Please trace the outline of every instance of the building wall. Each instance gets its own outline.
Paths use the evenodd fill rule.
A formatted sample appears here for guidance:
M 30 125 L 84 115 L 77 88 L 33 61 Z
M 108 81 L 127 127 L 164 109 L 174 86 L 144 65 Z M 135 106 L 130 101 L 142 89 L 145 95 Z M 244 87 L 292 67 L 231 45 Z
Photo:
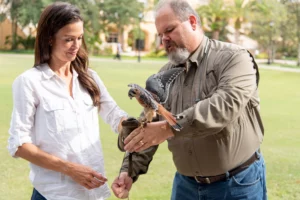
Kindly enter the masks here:
M 0 49 L 4 49 L 6 50 L 11 48 L 11 45 L 5 45 L 5 41 L 7 36 L 11 36 L 12 34 L 12 24 L 10 20 L 6 18 L 3 22 L 0 23 Z M 22 30 L 18 27 L 17 34 L 22 37 L 26 37 L 26 36 Z

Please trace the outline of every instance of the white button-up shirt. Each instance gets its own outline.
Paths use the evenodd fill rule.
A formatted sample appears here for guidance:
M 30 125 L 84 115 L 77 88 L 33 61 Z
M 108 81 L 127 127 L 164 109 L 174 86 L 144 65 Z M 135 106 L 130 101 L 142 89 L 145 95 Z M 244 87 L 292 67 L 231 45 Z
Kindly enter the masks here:
M 80 85 L 77 72 L 73 69 L 73 99 L 69 94 L 67 84 L 49 68 L 50 67 L 46 64 L 28 70 L 17 77 L 13 84 L 13 96 L 14 104 L 9 132 L 8 147 L 10 154 L 14 157 L 18 147 L 25 143 L 33 143 L 42 150 L 59 158 L 88 166 L 105 176 L 103 156 L 99 135 L 99 130 L 98 113 L 105 122 L 109 124 L 116 133 L 118 125 L 122 117 L 127 117 L 126 113 L 118 107 L 116 103 L 110 95 L 103 83 L 95 71 L 89 69 L 89 72 L 99 86 L 101 95 L 100 98 L 101 103 L 100 112 L 98 112 L 98 108 L 93 106 L 92 100 L 87 91 Z M 78 184 L 69 177 L 61 173 L 43 168 L 30 163 L 30 179 L 34 187 L 48 200 L 96 200 L 104 199 L 110 196 L 110 192 L 107 184 L 95 189 L 89 190 Z

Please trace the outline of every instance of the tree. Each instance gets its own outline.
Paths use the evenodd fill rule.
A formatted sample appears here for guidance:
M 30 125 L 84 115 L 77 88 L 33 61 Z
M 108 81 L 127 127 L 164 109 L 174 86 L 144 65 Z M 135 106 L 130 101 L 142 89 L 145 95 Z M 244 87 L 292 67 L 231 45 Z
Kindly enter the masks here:
M 118 36 L 119 34 L 121 40 L 120 42 L 124 47 L 124 41 L 123 34 L 125 26 L 136 23 L 138 21 L 139 17 L 140 14 L 143 13 L 143 3 L 133 0 L 124 0 L 120 1 L 112 0 L 104 0 L 104 1 L 100 3 L 101 11 L 100 18 L 102 27 L 108 27 L 107 25 L 111 23 L 116 24 L 118 31 Z M 104 31 L 106 31 L 105 28 Z
M 91 0 L 87 1 L 77 0 L 69 0 L 70 3 L 77 6 L 79 8 L 84 21 L 84 28 L 85 32 L 84 32 L 86 43 L 90 53 L 94 54 L 94 50 L 96 45 L 101 43 L 99 36 L 100 32 L 103 28 L 100 23 L 100 12 L 102 8 L 100 4 L 101 4 L 101 0 Z
M 1 0 L 0 3 L 0 23 L 4 21 L 6 18 L 8 8 L 8 4 L 9 4 L 8 0 Z
M 287 24 L 287 13 L 284 5 L 280 2 L 276 0 L 261 0 L 260 2 L 254 1 L 253 4 L 255 4 L 253 8 L 251 16 L 249 18 L 251 21 L 252 26 L 252 30 L 250 36 L 254 38 L 260 45 L 262 49 L 268 51 L 268 55 L 269 63 L 273 62 L 275 54 L 275 50 L 279 47 L 280 40 L 284 42 L 287 35 L 283 33 L 287 30 L 281 28 Z
M 206 21 L 208 26 L 210 27 L 212 34 L 212 39 L 217 39 L 218 41 L 221 32 L 224 31 L 227 24 L 228 23 L 229 11 L 225 6 L 224 4 L 224 0 L 210 0 L 208 5 L 201 6 L 196 10 L 201 18 L 202 18 L 204 23 Z
M 6 14 L 10 16 L 12 24 L 12 35 L 11 40 L 12 38 L 11 45 L 12 43 L 11 48 L 12 50 L 17 49 L 18 42 L 17 38 L 18 40 L 17 34 L 18 26 L 24 27 L 31 23 L 35 25 L 36 25 L 40 16 L 41 10 L 44 6 L 43 0 L 8 0 L 6 1 L 10 8 Z
M 248 21 L 249 15 L 250 13 L 253 9 L 253 5 L 256 5 L 248 2 L 250 1 L 246 0 L 234 0 L 233 5 L 229 7 L 231 15 L 230 17 L 234 19 L 235 37 L 235 43 L 239 45 L 240 30 L 242 26 L 242 24 Z
M 300 0 L 288 0 L 283 2 L 287 5 L 287 7 L 289 15 L 289 20 L 293 21 L 294 22 L 293 24 L 295 28 L 296 26 L 296 33 L 294 30 L 295 37 L 297 42 L 295 43 L 297 44 L 296 47 L 298 53 L 297 54 L 297 66 L 300 66 Z

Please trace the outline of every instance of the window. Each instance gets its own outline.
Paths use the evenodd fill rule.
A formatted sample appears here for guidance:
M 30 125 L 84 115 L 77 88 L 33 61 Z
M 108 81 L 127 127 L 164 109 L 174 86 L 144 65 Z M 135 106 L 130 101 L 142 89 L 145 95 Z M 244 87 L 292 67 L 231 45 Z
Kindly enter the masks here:
M 106 40 L 107 40 L 108 43 L 117 43 L 118 41 L 118 33 L 110 32 Z

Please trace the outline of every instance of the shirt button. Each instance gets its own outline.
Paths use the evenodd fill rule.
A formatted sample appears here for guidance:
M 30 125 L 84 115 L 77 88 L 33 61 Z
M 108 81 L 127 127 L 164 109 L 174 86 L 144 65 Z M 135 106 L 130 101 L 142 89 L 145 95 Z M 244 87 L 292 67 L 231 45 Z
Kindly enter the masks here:
M 193 154 L 191 149 L 190 151 L 189 149 L 188 154 L 191 155 Z
M 184 84 L 187 88 L 188 84 L 188 83 L 184 83 Z

